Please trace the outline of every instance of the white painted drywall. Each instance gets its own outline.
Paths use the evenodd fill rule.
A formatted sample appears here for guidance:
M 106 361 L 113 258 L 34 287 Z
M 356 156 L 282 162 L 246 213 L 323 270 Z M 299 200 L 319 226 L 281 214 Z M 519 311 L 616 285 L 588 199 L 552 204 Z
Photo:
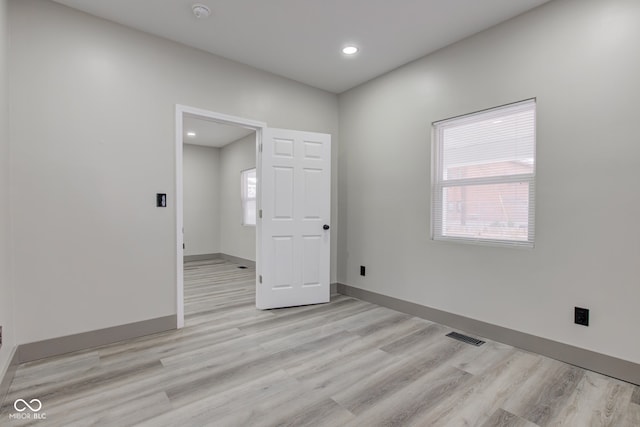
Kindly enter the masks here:
M 176 314 L 175 183 L 175 104 L 181 104 L 266 122 L 271 126 L 330 133 L 334 135 L 335 163 L 337 159 L 337 97 L 332 94 L 91 16 L 45 0 L 22 0 L 9 3 L 10 37 L 12 184 L 14 279 L 18 344 Z M 155 208 L 155 193 L 167 192 L 169 208 Z M 333 174 L 334 196 L 337 178 Z
M 240 172 L 244 170 L 256 167 L 256 137 L 254 133 L 222 148 L 220 160 L 221 170 L 221 222 L 220 226 L 221 232 L 221 253 L 255 261 L 256 259 L 256 239 L 255 226 L 248 226 L 242 225 L 241 187 Z
M 640 2 L 633 0 L 557 0 L 394 71 L 340 95 L 340 171 L 339 282 L 639 363 L 638 326 L 640 322 L 640 191 L 640 125 L 638 103 L 640 95 Z M 535 250 L 527 250 L 448 243 L 430 240 L 430 134 L 433 121 L 533 97 L 537 97 L 537 185 Z M 573 306 L 591 308 L 591 324 L 588 328 L 573 324 Z M 359 277 L 359 265 L 367 266 L 367 277 Z
M 220 252 L 220 148 L 183 144 L 183 202 L 185 256 L 208 254 L 215 254 Z
M 0 381 L 2 380 L 15 344 L 13 304 L 13 291 L 10 279 L 10 252 L 9 247 L 10 215 L 9 203 L 10 197 L 9 180 L 10 176 L 9 147 L 8 95 L 7 90 L 8 77 L 7 72 L 7 45 L 8 35 L 6 15 L 7 0 L 0 0 L 0 201 L 0 249 L 0 323 L 3 327 L 3 343 L 0 349 Z

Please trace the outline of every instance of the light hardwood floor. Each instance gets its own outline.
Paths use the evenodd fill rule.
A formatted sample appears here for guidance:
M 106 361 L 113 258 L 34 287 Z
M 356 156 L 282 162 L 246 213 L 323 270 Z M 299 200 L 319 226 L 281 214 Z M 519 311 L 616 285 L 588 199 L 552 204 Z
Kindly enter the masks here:
M 186 325 L 183 329 L 21 365 L 0 414 L 0 426 L 214 426 L 549 426 L 640 426 L 640 389 L 639 387 L 492 341 L 477 348 L 445 337 L 449 328 L 349 297 L 335 295 L 329 304 L 265 311 L 254 309 L 254 269 L 241 269 L 225 260 L 189 262 L 185 266 L 185 299 Z M 9 420 L 15 399 L 41 399 L 46 420 Z

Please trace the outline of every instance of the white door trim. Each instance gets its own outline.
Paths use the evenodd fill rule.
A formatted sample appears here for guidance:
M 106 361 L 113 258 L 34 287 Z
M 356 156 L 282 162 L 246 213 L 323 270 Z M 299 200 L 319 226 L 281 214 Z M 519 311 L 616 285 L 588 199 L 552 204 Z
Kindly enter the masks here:
M 221 123 L 252 129 L 256 131 L 256 165 L 258 177 L 261 170 L 261 157 L 259 151 L 259 146 L 262 136 L 262 130 L 267 127 L 267 123 L 229 115 L 188 106 L 176 104 L 175 117 L 176 128 L 175 141 L 176 174 L 175 179 L 176 232 L 175 236 L 177 284 L 176 291 L 177 329 L 184 327 L 184 282 L 183 259 L 184 255 L 183 244 L 183 114 L 188 114 L 203 117 Z M 256 223 L 256 271 L 260 271 L 260 238 L 260 221 Z M 257 191 L 257 199 L 259 204 L 261 187 L 258 182 Z M 261 205 L 256 207 L 260 209 Z

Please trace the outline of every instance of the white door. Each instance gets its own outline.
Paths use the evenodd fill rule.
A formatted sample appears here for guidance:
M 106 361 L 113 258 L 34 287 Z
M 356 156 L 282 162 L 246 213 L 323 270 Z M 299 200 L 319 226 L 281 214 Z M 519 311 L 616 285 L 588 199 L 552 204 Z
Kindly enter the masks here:
M 330 298 L 330 237 L 331 135 L 281 129 L 265 128 L 262 137 L 261 167 L 259 171 L 260 205 L 258 242 L 260 253 L 258 257 L 258 282 L 256 286 L 256 306 L 261 309 L 295 306 L 328 302 Z

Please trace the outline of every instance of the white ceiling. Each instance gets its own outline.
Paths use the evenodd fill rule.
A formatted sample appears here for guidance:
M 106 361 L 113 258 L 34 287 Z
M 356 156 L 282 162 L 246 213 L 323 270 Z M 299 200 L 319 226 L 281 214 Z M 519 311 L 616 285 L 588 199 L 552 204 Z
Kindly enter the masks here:
M 195 116 L 185 115 L 183 119 L 183 143 L 203 146 L 216 147 L 220 148 L 230 143 L 240 139 L 256 131 L 237 126 L 223 124 L 201 118 Z M 188 132 L 195 132 L 197 136 L 193 137 L 187 135 Z
M 550 0 L 267 0 L 53 0 L 60 3 L 137 29 L 191 46 L 335 93 L 340 93 L 368 80 L 441 48 L 513 17 Z M 212 15 L 207 19 L 197 19 L 192 12 L 193 3 L 204 3 L 212 9 Z M 359 46 L 361 51 L 354 57 L 345 57 L 340 49 L 349 42 Z

